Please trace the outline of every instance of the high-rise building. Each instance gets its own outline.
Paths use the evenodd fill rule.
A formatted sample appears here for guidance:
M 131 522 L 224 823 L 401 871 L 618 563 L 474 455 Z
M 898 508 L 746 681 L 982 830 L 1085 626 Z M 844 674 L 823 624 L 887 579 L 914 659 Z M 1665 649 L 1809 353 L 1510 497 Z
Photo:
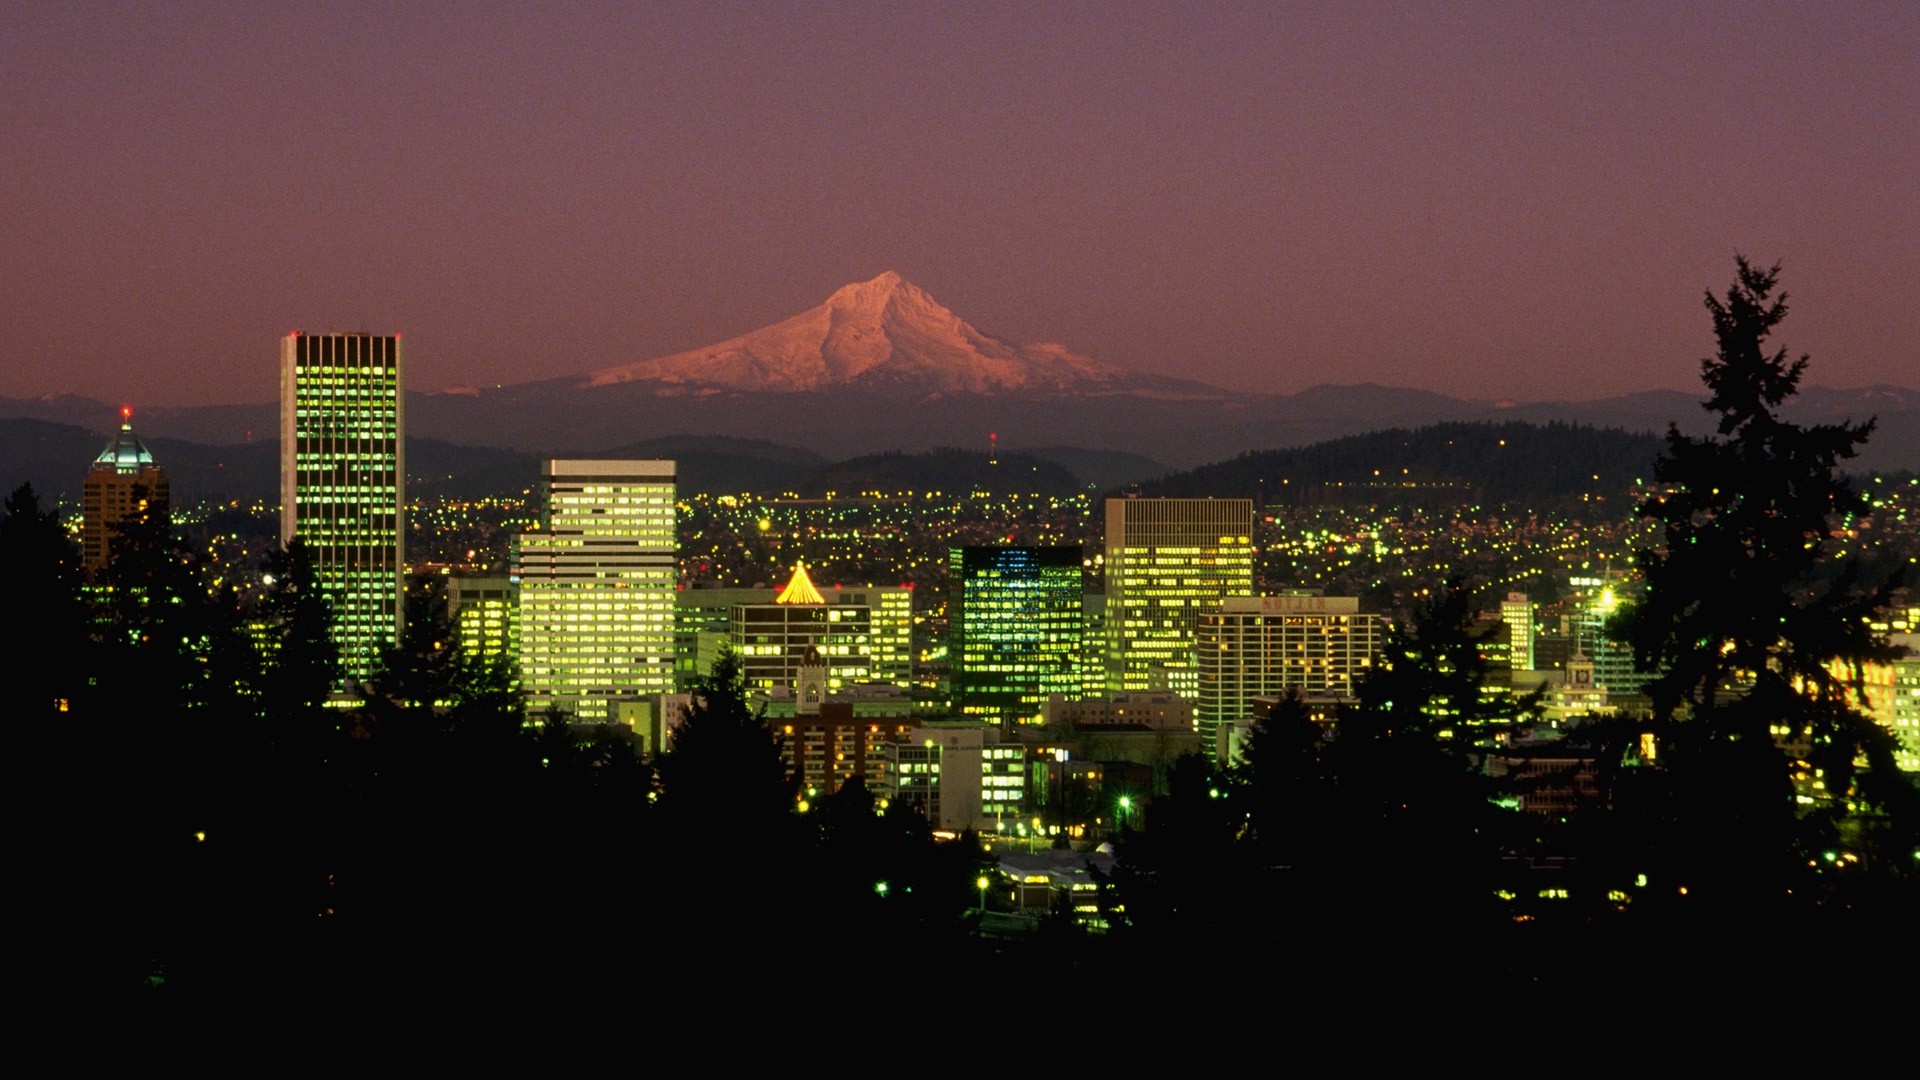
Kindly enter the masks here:
M 381 652 L 397 643 L 403 621 L 405 509 L 400 337 L 358 333 L 304 334 L 295 331 L 281 340 L 281 541 L 302 540 L 311 552 L 319 582 L 332 605 L 343 670 L 350 679 L 366 680 Z
M 1079 696 L 1084 586 L 1082 550 L 1076 545 L 1037 547 L 959 547 L 950 549 L 949 667 L 953 709 L 963 715 L 1011 723 L 1040 724 L 1050 695 Z
M 1371 669 L 1382 645 L 1384 631 L 1379 616 L 1359 612 L 1359 598 L 1300 595 L 1224 598 L 1214 611 L 1203 614 L 1197 627 L 1199 678 L 1195 725 L 1208 749 L 1220 752 L 1219 733 L 1253 714 L 1253 699 L 1298 690 L 1307 695 L 1354 695 L 1358 681 Z
M 521 689 L 531 715 L 558 708 L 580 722 L 606 723 L 620 719 L 621 706 L 673 691 L 674 593 L 677 577 L 675 525 L 675 462 L 656 460 L 553 460 L 543 462 L 544 509 L 541 529 L 515 536 L 511 574 L 518 589 L 517 632 Z
M 1508 652 L 1511 671 L 1526 671 L 1535 669 L 1533 611 L 1529 595 L 1523 592 L 1508 592 L 1500 607 L 1500 618 L 1505 627 L 1509 645 Z
M 1106 578 L 1105 625 L 1107 692 L 1111 694 L 1167 689 L 1190 696 L 1197 692 L 1196 629 L 1201 613 L 1217 610 L 1222 598 L 1253 594 L 1252 501 L 1247 499 L 1120 498 L 1107 500 L 1104 561 Z
M 89 575 L 104 569 L 110 561 L 113 540 L 120 524 L 143 514 L 153 513 L 164 517 L 168 512 L 170 493 L 166 472 L 156 464 L 150 451 L 131 429 L 130 410 L 123 410 L 120 430 L 95 459 L 83 483 L 83 567 Z

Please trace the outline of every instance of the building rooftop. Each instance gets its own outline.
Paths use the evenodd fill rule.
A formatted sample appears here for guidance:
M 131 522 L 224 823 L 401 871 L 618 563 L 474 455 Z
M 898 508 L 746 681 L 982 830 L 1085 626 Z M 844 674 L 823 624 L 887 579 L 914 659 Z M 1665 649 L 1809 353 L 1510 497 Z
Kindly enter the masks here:
M 123 420 L 118 431 L 103 450 L 94 460 L 94 468 L 111 467 L 117 472 L 126 475 L 138 474 L 142 469 L 154 466 L 154 458 L 149 450 L 133 431 L 130 420 L 130 410 L 123 410 Z

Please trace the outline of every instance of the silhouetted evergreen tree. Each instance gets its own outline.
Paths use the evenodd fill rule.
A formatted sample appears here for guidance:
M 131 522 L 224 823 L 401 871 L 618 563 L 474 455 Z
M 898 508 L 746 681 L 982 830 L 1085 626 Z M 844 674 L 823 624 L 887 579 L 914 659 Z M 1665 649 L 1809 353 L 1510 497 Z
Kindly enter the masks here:
M 820 877 L 808 863 L 811 846 L 797 811 L 797 788 L 764 717 L 748 703 L 740 659 L 730 650 L 722 650 L 709 675 L 697 680 L 690 704 L 672 728 L 670 750 L 655 757 L 660 787 L 652 855 L 679 893 L 672 932 L 659 937 L 651 961 L 683 978 L 705 980 L 724 970 L 739 978 L 799 979 L 808 969 L 796 953 L 820 931 L 806 919 L 822 898 L 808 890 Z M 794 932 L 747 950 L 734 940 L 744 927 L 753 925 L 770 911 L 786 911 L 794 921 Z
M 1235 786 L 1241 794 L 1247 818 L 1246 842 L 1255 849 L 1255 858 L 1274 868 L 1313 864 L 1326 836 L 1330 791 L 1322 757 L 1325 742 L 1323 730 L 1309 717 L 1303 696 L 1296 690 L 1282 697 L 1270 714 L 1253 723 L 1242 757 L 1234 771 Z
M 4 706 L 11 736 L 5 781 L 16 849 L 12 896 L 17 924 L 36 936 L 35 947 L 18 950 L 28 964 L 18 972 L 18 982 L 42 992 L 72 988 L 91 993 L 104 983 L 127 976 L 125 942 L 117 939 L 104 949 L 98 920 L 110 914 L 109 893 L 123 881 L 98 861 L 79 854 L 117 846 L 116 819 L 123 806 L 101 765 L 117 763 L 111 730 L 102 722 L 88 682 L 97 673 L 86 602 L 82 592 L 80 552 L 67 535 L 55 511 L 42 507 L 32 485 L 23 485 L 6 498 L 0 522 L 0 563 L 8 572 L 10 690 Z
M 342 674 L 338 647 L 332 637 L 332 609 L 319 582 L 310 549 L 297 538 L 282 549 L 268 553 L 264 566 L 267 589 L 261 613 L 268 654 L 264 659 L 263 706 L 266 721 L 275 728 L 315 729 L 332 724 L 325 707 Z
M 715 660 L 710 674 L 699 679 L 692 690 L 692 702 L 672 729 L 670 750 L 659 758 L 662 810 L 684 829 L 691 829 L 722 842 L 752 842 L 764 829 L 790 816 L 796 805 L 797 783 L 788 773 L 777 742 L 764 717 L 749 705 L 740 660 L 731 649 L 723 649 Z
M 1489 691 L 1480 638 L 1465 591 L 1452 584 L 1438 595 L 1411 628 L 1390 630 L 1380 658 L 1357 688 L 1358 704 L 1340 714 L 1335 735 L 1321 754 L 1330 796 L 1319 865 L 1306 867 L 1314 892 L 1357 932 L 1370 925 L 1434 978 L 1466 960 L 1468 950 L 1485 947 L 1485 934 L 1506 919 L 1494 896 L 1503 879 L 1502 858 L 1519 824 L 1518 815 L 1495 804 L 1501 788 L 1486 775 L 1485 754 L 1529 714 L 1532 703 Z
M 1119 826 L 1111 888 L 1113 895 L 1104 904 L 1111 927 L 1110 938 L 1120 965 L 1170 976 L 1187 974 L 1197 956 L 1214 955 L 1215 947 L 1246 929 L 1246 907 L 1264 911 L 1250 875 L 1259 869 L 1238 845 L 1245 819 L 1244 809 L 1231 797 L 1224 770 L 1207 756 L 1191 753 L 1176 760 L 1168 773 L 1166 789 L 1130 812 L 1114 811 Z
M 170 982 L 204 985 L 224 978 L 247 958 L 244 943 L 261 907 L 250 866 L 259 851 L 259 809 L 252 797 L 260 765 L 259 718 L 261 678 L 257 652 L 244 633 L 241 602 L 233 581 L 204 552 L 184 544 L 163 512 L 135 513 L 118 525 L 109 565 L 99 577 L 94 626 L 97 642 L 90 709 L 99 734 L 97 812 L 110 820 L 99 834 L 97 860 L 112 880 L 106 893 L 144 899 L 102 933 L 120 935 L 121 977 L 129 981 L 165 965 Z
M 1701 363 L 1708 410 L 1719 415 L 1716 435 L 1689 439 L 1673 429 L 1655 472 L 1660 488 L 1639 509 L 1662 528 L 1659 547 L 1639 554 L 1648 588 L 1624 626 L 1642 668 L 1661 672 L 1646 688 L 1654 709 L 1643 727 L 1658 748 L 1654 759 L 1615 778 L 1616 805 L 1637 827 L 1636 853 L 1656 882 L 1655 895 L 1671 898 L 1684 884 L 1694 906 L 1724 902 L 1750 913 L 1780 902 L 1834 841 L 1836 820 L 1851 799 L 1897 810 L 1907 822 L 1903 855 L 1910 858 L 1913 782 L 1893 768 L 1891 735 L 1860 711 L 1859 664 L 1891 659 L 1895 653 L 1867 624 L 1867 616 L 1885 604 L 1896 581 L 1861 582 L 1850 564 L 1835 577 L 1826 573 L 1831 529 L 1841 515 L 1865 512 L 1868 503 L 1836 469 L 1869 437 L 1873 423 L 1802 426 L 1783 419 L 1779 410 L 1796 391 L 1808 361 L 1768 347 L 1768 338 L 1787 313 L 1784 293 L 1776 295 L 1778 267 L 1761 270 L 1742 259 L 1725 297 L 1707 295 L 1718 351 Z
M 53 510 L 42 508 L 31 484 L 21 486 L 6 498 L 0 522 L 0 563 L 10 570 L 9 603 L 17 614 L 9 648 L 16 670 L 29 676 L 10 702 L 10 712 L 30 725 L 55 719 L 76 709 L 86 686 L 89 650 L 87 606 L 81 590 L 81 556 Z

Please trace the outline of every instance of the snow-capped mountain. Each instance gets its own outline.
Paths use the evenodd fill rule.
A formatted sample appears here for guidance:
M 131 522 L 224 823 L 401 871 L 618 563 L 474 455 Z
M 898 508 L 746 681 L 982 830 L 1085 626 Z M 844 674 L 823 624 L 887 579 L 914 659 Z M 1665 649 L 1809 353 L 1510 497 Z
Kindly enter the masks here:
M 814 392 L 847 389 L 925 396 L 963 394 L 1093 395 L 1120 394 L 1149 397 L 1216 398 L 1226 392 L 1199 384 L 1137 373 L 1078 354 L 1058 343 L 1013 344 L 982 332 L 897 273 L 889 271 L 870 280 L 843 286 L 821 305 L 773 325 L 712 346 L 589 372 L 583 385 L 597 387 L 636 382 L 652 383 L 661 392 Z

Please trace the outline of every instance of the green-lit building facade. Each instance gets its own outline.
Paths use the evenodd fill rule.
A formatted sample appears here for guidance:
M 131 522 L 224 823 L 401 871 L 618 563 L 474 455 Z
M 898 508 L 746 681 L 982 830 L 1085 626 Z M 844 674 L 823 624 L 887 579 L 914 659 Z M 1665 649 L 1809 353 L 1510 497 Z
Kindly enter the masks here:
M 948 653 L 953 711 L 968 717 L 1023 724 L 1039 724 L 1049 695 L 1080 696 L 1083 634 L 1083 556 L 1079 546 L 1038 547 L 959 547 L 950 549 L 950 599 Z

